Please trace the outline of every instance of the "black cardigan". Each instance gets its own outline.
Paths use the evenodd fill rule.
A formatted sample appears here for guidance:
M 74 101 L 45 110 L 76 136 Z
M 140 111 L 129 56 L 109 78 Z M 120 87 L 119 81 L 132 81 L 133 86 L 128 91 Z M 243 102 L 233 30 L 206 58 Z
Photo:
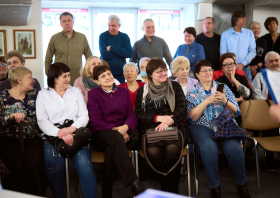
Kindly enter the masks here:
M 267 34 L 261 37 L 261 39 L 265 39 L 267 43 L 268 52 L 270 51 L 274 51 L 278 53 L 279 55 L 280 53 L 280 36 L 278 36 L 278 37 L 274 44 L 273 43 L 270 32 L 269 34 Z

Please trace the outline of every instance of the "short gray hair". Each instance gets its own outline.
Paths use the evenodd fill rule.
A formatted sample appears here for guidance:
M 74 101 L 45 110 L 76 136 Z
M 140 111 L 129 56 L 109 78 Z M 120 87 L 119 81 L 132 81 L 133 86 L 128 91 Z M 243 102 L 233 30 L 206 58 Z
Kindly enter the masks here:
M 119 25 L 120 23 L 120 18 L 116 15 L 110 15 L 108 19 L 108 21 L 113 22 L 116 20 Z
M 269 51 L 266 55 L 264 61 L 265 59 L 265 63 L 267 63 L 268 59 L 268 56 L 275 54 L 277 54 L 280 59 L 280 56 L 277 52 L 273 51 Z
M 129 66 L 135 68 L 136 72 L 139 72 L 139 70 L 137 66 L 134 62 L 129 62 L 125 64 L 123 68 L 123 73 L 124 71 L 126 66 Z
M 145 22 L 149 21 L 150 22 L 154 22 L 152 19 L 148 18 L 149 19 L 145 19 L 143 22 L 143 27 L 145 24 Z
M 249 24 L 248 29 L 252 30 L 255 25 L 259 25 L 260 29 L 260 33 L 261 31 L 261 26 L 259 22 L 253 21 Z
M 139 62 L 139 66 L 141 69 L 141 65 L 143 61 L 148 61 L 152 60 L 148 57 L 142 57 Z

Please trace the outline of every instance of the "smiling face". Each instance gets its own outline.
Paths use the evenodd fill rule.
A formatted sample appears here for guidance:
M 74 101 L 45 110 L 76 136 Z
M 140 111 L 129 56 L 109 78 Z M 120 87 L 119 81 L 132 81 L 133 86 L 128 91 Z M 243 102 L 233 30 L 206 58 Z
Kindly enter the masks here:
M 158 69 L 154 70 L 151 76 L 152 80 L 155 85 L 158 85 L 166 81 L 167 80 L 168 70 L 167 68 L 163 68 L 159 67 Z
M 204 33 L 209 33 L 213 32 L 214 27 L 215 29 L 215 24 L 213 22 L 211 18 L 206 18 L 208 19 L 204 19 L 203 24 L 203 29 Z
M 277 23 L 274 21 L 272 21 L 267 27 L 268 31 L 273 33 L 273 32 L 277 31 L 278 27 Z
M 112 87 L 114 82 L 114 78 L 111 72 L 112 71 L 106 70 L 105 72 L 101 73 L 98 77 L 97 83 L 102 87 L 104 88 L 105 87 Z
M 136 81 L 136 79 L 138 75 L 138 73 L 135 68 L 130 66 L 126 66 L 124 69 L 124 76 L 127 81 L 128 82 L 132 82 Z
M 97 66 L 103 65 L 102 64 L 102 63 L 101 59 L 97 58 L 92 58 L 90 62 L 89 71 L 91 75 L 92 75 L 94 67 Z
M 57 78 L 55 80 L 55 87 L 53 88 L 60 90 L 65 90 L 69 88 L 70 78 L 70 72 L 65 72 L 67 73 L 62 73 L 62 75 L 61 75 Z
M 26 63 L 22 63 L 19 58 L 20 57 L 14 56 L 13 56 L 7 60 L 8 68 L 9 70 L 13 68 L 13 67 L 20 66 L 24 66 L 25 64 Z
M 155 30 L 154 22 L 152 21 L 146 21 L 143 26 L 142 29 L 143 30 L 146 37 L 150 37 L 154 36 Z
M 254 37 L 257 38 L 258 38 L 258 37 L 260 33 L 260 26 L 257 24 L 255 24 L 252 28 L 253 34 L 254 32 Z
M 35 81 L 34 80 L 32 77 L 32 74 L 31 73 L 27 73 L 26 76 L 25 74 L 21 80 L 19 80 L 19 82 L 21 85 L 23 90 L 28 91 L 33 90 L 33 85 Z
M 176 73 L 176 77 L 177 76 L 179 80 L 182 79 L 186 79 L 188 77 L 189 71 L 190 69 L 185 66 L 184 66 L 180 68 L 179 69 Z
M 108 30 L 111 36 L 112 35 L 118 35 L 118 31 L 121 25 L 119 24 L 118 24 L 117 20 L 113 20 L 115 21 L 109 21 L 108 24 Z
M 186 32 L 184 34 L 184 39 L 186 44 L 189 45 L 190 45 L 194 42 L 195 38 L 193 35 L 194 34 L 188 34 L 190 33 Z
M 222 69 L 226 75 L 231 75 L 231 72 L 234 70 L 236 70 L 235 63 L 233 59 L 231 58 L 228 58 L 224 59 L 224 60 L 222 64 L 222 66 L 223 64 Z
M 265 64 L 266 67 L 271 70 L 275 71 L 279 71 L 280 61 L 279 63 L 280 59 L 279 61 L 279 55 L 277 53 L 273 53 L 273 54 L 268 55 L 267 60 Z
M 69 15 L 64 15 L 66 16 L 62 16 L 61 19 L 60 24 L 63 29 L 64 32 L 69 32 L 73 30 L 74 22 L 73 18 Z
M 196 75 L 200 82 L 202 83 L 211 81 L 213 76 L 213 69 L 209 66 L 201 66 L 201 68 L 198 74 L 197 72 Z

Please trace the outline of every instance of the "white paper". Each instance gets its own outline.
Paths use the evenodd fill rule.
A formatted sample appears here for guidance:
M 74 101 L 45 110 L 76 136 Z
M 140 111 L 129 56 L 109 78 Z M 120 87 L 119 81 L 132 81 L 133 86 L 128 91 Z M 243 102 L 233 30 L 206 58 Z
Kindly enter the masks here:
M 267 69 L 266 71 L 267 73 L 267 78 L 273 92 L 276 99 L 276 101 L 280 102 L 280 72 L 278 71 L 272 71 Z

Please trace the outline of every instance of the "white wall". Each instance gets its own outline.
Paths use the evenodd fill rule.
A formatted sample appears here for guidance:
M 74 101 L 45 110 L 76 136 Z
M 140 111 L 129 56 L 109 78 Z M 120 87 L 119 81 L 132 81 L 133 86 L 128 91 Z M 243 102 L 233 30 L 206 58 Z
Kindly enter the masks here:
M 32 76 L 38 80 L 41 86 L 42 86 L 43 78 L 42 51 L 41 38 L 41 1 L 39 0 L 35 0 L 32 5 L 28 23 L 28 25 L 24 26 L 0 26 L 0 29 L 2 29 L 6 30 L 7 46 L 7 51 L 13 50 L 14 48 L 13 35 L 13 30 L 16 29 L 35 29 L 36 43 L 36 59 L 26 59 L 26 64 L 25 62 L 26 67 L 27 67 L 32 70 Z
M 264 21 L 265 23 L 266 18 L 271 17 L 276 17 L 280 22 L 280 11 L 279 13 L 280 8 L 261 7 L 260 7 L 255 7 L 253 13 L 253 20 L 259 22 L 261 25 L 261 31 L 260 36 L 264 35 L 265 34 L 269 33 L 264 26 Z

